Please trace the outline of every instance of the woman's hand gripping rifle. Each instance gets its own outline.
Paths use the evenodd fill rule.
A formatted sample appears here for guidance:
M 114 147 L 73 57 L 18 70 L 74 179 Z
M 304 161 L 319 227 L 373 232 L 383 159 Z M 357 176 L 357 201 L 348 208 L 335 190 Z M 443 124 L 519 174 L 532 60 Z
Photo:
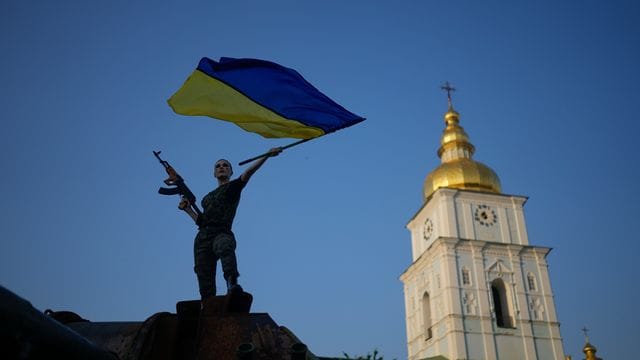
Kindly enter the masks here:
M 186 185 L 183 179 L 167 161 L 161 159 L 160 156 L 161 151 L 153 151 L 154 155 L 163 166 L 169 177 L 163 181 L 165 184 L 173 187 L 168 188 L 160 187 L 157 192 L 164 195 L 174 195 L 178 194 L 182 197 L 178 208 L 184 211 L 197 223 L 198 218 L 202 213 L 196 203 L 196 197 Z

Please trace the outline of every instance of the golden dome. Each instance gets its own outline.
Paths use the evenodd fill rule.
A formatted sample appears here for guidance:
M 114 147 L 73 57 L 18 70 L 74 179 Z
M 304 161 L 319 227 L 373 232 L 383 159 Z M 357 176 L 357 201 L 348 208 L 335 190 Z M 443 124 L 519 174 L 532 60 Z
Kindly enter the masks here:
M 441 145 L 438 151 L 441 163 L 438 167 L 428 174 L 424 182 L 423 193 L 426 201 L 437 189 L 443 187 L 501 193 L 500 179 L 492 169 L 481 163 L 472 159 L 475 148 L 469 141 L 469 137 L 459 123 L 460 114 L 453 109 L 449 98 L 449 108 L 444 117 L 446 125 L 441 138 Z
M 425 180 L 424 185 L 424 195 L 426 199 L 439 188 L 444 187 L 482 191 L 494 193 L 501 193 L 501 187 L 500 181 L 496 173 L 489 167 L 479 162 L 469 159 L 463 158 L 452 161 L 443 163 L 430 173 Z
M 591 344 L 587 341 L 583 349 L 583 351 L 585 355 L 585 360 L 601 360 L 600 358 L 596 356 L 597 348 Z
M 584 333 L 585 337 L 585 344 L 583 348 L 583 351 L 586 356 L 585 359 L 588 360 L 601 360 L 601 358 L 597 357 L 596 354 L 597 350 L 596 347 L 591 344 L 589 340 L 588 334 L 587 334 L 589 330 L 586 326 L 581 329 Z
M 598 352 L 597 351 L 596 347 L 591 344 L 588 342 L 587 342 L 584 347 L 583 350 L 584 353 L 591 352 L 596 353 L 594 352 Z

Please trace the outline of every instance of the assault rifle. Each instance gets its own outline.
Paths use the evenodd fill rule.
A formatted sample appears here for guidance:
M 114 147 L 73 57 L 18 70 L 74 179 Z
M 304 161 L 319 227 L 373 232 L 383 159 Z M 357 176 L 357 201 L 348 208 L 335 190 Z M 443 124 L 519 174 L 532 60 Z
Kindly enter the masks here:
M 153 151 L 154 155 L 163 166 L 169 177 L 163 181 L 166 185 L 173 186 L 170 188 L 160 187 L 157 193 L 164 195 L 174 195 L 179 194 L 183 198 L 187 200 L 198 216 L 202 214 L 196 203 L 196 197 L 187 186 L 184 181 L 184 180 L 168 162 L 160 158 L 161 151 Z

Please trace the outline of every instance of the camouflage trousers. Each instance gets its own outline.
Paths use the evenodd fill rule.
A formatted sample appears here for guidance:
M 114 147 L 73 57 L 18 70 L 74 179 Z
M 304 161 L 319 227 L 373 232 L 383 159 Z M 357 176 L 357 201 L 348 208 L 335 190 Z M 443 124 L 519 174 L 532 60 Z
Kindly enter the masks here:
M 211 296 L 215 296 L 216 292 L 216 287 L 215 283 L 216 273 L 217 261 L 220 260 L 225 280 L 229 280 L 229 278 L 236 278 L 240 275 L 237 270 L 237 263 L 235 254 L 236 242 L 232 233 L 213 231 L 204 228 L 199 231 L 194 242 L 194 259 L 195 263 L 194 270 L 197 276 L 200 294 L 203 299 Z

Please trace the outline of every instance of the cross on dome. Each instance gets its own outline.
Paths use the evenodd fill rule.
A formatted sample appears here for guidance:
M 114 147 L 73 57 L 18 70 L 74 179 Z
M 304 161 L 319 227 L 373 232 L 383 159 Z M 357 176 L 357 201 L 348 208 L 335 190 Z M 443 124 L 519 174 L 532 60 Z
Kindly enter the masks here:
M 452 108 L 452 104 L 451 93 L 457 90 L 447 81 L 440 87 L 443 91 L 444 89 L 447 93 L 448 103 L 450 109 Z
M 585 326 L 581 329 L 585 336 L 585 339 L 587 343 L 589 342 L 588 333 L 589 329 Z

